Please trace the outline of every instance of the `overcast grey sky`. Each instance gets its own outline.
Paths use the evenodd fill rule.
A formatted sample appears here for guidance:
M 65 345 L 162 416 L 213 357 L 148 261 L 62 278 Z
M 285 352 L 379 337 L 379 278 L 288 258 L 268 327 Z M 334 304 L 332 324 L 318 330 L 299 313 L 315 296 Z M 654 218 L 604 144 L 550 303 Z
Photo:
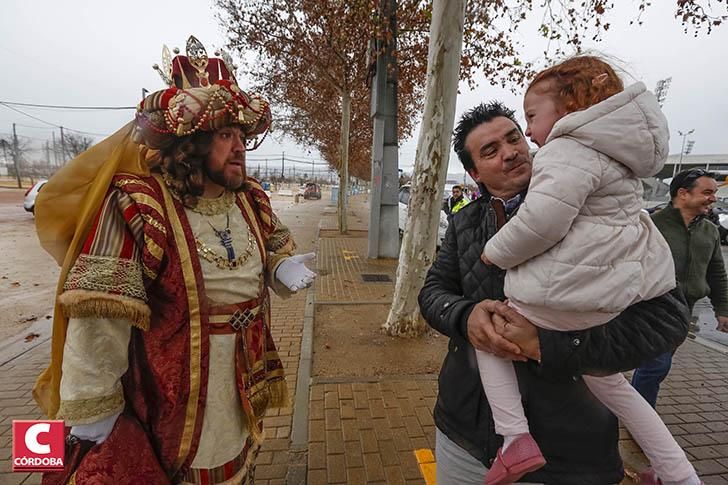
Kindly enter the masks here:
M 130 0 L 119 2 L 80 0 L 3 0 L 0 22 L 0 54 L 3 60 L 3 74 L 0 78 L 0 101 L 66 105 L 129 106 L 138 104 L 142 87 L 152 91 L 165 87 L 151 65 L 160 61 L 162 44 L 183 49 L 188 36 L 193 33 L 207 46 L 209 54 L 225 43 L 211 4 L 207 0 L 150 1 Z M 725 52 L 728 41 L 728 26 L 719 28 L 709 35 L 684 34 L 680 22 L 673 18 L 675 0 L 662 0 L 648 10 L 642 27 L 627 25 L 635 10 L 636 1 L 624 2 L 608 17 L 612 27 L 600 43 L 588 45 L 619 59 L 634 80 L 644 81 L 651 90 L 659 79 L 672 76 L 672 83 L 664 109 L 671 127 L 671 153 L 679 153 L 681 140 L 676 131 L 694 129 L 695 154 L 728 153 L 728 97 L 726 93 L 728 69 Z M 107 111 L 77 112 L 18 108 L 51 124 L 95 134 L 95 140 L 113 132 L 133 117 L 133 111 Z M 9 134 L 15 121 L 19 136 L 37 146 L 50 138 L 53 127 L 0 106 L 0 137 Z M 516 109 L 522 120 L 521 90 L 516 94 L 488 85 L 483 78 L 475 91 L 462 85 L 457 107 L 457 116 L 482 100 L 500 99 Z M 288 156 L 318 159 L 318 155 L 288 141 L 269 138 L 254 154 L 278 156 L 283 152 Z M 521 27 L 520 38 L 525 46 L 524 59 L 538 61 L 546 42 L 536 33 L 535 22 Z M 417 134 L 416 130 L 412 139 L 402 142 L 400 150 L 400 166 L 406 170 L 413 165 Z M 457 160 L 451 157 L 451 172 L 462 171 Z

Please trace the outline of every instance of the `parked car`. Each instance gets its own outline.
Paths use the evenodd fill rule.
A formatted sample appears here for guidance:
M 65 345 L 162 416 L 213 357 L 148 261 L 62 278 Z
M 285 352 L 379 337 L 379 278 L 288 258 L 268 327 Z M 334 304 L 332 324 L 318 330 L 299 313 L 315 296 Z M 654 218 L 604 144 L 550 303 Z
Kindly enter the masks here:
M 728 245 L 728 205 L 719 201 L 709 214 L 707 218 L 718 227 L 721 243 Z
M 35 203 L 36 198 L 42 187 L 49 181 L 45 179 L 41 179 L 38 181 L 26 191 L 24 201 L 24 209 L 29 212 L 34 213 Z
M 399 232 L 401 237 L 403 235 L 407 218 L 409 207 L 411 185 L 403 185 L 399 190 Z M 448 226 L 447 216 L 444 211 L 440 210 L 440 217 L 438 229 L 437 248 L 439 249 L 444 238 L 446 230 Z
M 303 195 L 304 199 L 321 199 L 322 195 L 321 194 L 321 189 L 319 185 L 315 183 L 309 182 L 305 186 Z
M 651 214 L 660 210 L 661 210 L 667 206 L 669 202 L 664 202 L 657 205 L 652 206 L 644 209 L 647 213 Z

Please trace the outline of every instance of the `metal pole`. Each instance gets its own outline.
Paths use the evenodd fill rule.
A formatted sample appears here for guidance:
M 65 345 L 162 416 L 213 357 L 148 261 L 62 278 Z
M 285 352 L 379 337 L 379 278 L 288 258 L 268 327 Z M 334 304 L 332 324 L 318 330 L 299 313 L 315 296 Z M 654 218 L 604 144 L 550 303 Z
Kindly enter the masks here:
M 683 137 L 679 161 L 678 172 L 682 170 L 682 160 L 685 149 L 685 145 L 686 137 L 691 134 L 696 130 L 692 129 L 684 133 L 682 131 L 678 130 L 679 135 Z
M 397 91 L 398 75 L 396 57 L 397 23 L 396 14 L 397 0 L 386 0 L 381 3 L 381 17 L 386 22 L 390 35 L 382 36 L 376 41 L 376 73 L 372 84 L 371 113 L 373 120 L 372 166 L 370 204 L 370 216 L 367 253 L 369 258 L 396 258 L 399 254 L 398 207 L 398 140 L 397 125 L 398 95 Z
M 57 143 L 55 137 L 55 131 L 53 131 L 52 134 L 53 150 L 53 154 L 54 164 L 57 168 L 59 166 L 58 159 L 58 152 Z
M 281 172 L 282 182 L 285 182 L 285 176 L 284 172 L 285 168 L 285 152 L 282 153 L 281 162 Z
M 65 165 L 66 161 L 66 151 L 64 134 L 64 130 L 62 126 L 60 127 L 61 139 L 61 145 L 62 155 L 63 165 Z
M 16 174 L 18 188 L 22 188 L 20 173 L 19 163 L 18 142 L 16 132 L 16 125 L 17 124 L 13 123 L 13 158 Z

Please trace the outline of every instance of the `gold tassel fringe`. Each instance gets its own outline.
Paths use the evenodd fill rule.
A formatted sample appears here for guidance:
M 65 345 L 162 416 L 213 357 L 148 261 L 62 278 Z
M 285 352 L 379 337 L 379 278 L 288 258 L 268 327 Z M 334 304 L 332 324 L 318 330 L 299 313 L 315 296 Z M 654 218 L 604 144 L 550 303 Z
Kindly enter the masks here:
M 59 296 L 59 302 L 66 318 L 121 318 L 129 320 L 133 325 L 143 330 L 148 330 L 150 325 L 151 312 L 148 306 L 139 300 L 112 294 L 83 290 L 69 290 Z

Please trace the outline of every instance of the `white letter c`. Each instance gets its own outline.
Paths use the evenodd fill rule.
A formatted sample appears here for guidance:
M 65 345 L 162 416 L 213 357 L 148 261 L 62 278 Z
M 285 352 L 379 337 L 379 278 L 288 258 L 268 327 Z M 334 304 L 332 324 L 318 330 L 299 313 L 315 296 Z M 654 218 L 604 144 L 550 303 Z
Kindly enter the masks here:
M 38 441 L 38 435 L 41 433 L 46 433 L 50 431 L 50 423 L 37 423 L 28 428 L 25 434 L 25 444 L 30 452 L 41 455 L 44 454 L 50 454 L 51 450 L 49 444 L 40 444 Z

